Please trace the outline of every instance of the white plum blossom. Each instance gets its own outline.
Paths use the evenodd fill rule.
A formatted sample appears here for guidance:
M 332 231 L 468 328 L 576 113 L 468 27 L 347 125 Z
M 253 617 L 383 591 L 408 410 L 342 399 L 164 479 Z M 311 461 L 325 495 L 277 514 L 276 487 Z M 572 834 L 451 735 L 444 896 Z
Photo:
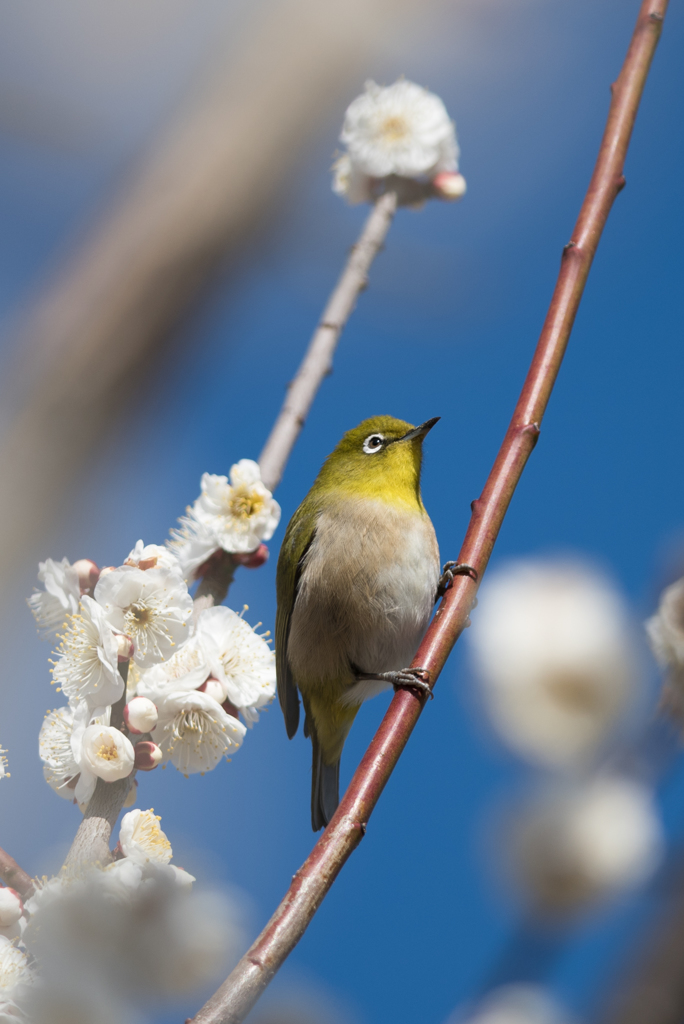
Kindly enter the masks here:
M 118 650 L 117 639 L 103 608 L 89 596 L 82 596 L 80 610 L 70 617 L 56 652 L 57 658 L 52 668 L 53 680 L 68 699 L 84 699 L 92 706 L 100 706 L 114 703 L 123 695 L 124 685 L 118 669 Z
M 101 576 L 95 590 L 95 600 L 103 607 L 107 619 L 114 629 L 131 638 L 135 647 L 133 658 L 141 667 L 165 660 L 173 654 L 175 648 L 189 636 L 193 605 L 186 584 L 178 573 L 168 569 L 156 567 L 145 570 L 132 566 L 123 566 Z
M 46 781 L 58 795 L 70 801 L 74 800 L 74 790 L 80 770 L 74 756 L 71 744 L 74 719 L 74 711 L 70 705 L 53 710 L 46 715 L 40 730 L 39 739 L 39 755 L 43 763 L 43 771 Z
M 54 637 L 67 618 L 77 612 L 81 595 L 77 570 L 64 557 L 60 562 L 50 559 L 39 563 L 38 580 L 44 584 L 44 590 L 37 590 L 28 600 L 29 606 L 44 637 Z
M 346 111 L 340 140 L 348 148 L 334 166 L 333 190 L 354 202 L 368 200 L 372 191 L 372 181 L 395 175 L 405 179 L 432 178 L 439 172 L 457 172 L 459 152 L 454 127 L 441 98 L 407 79 L 400 79 L 391 86 L 382 87 L 371 81 L 366 82 L 365 91 L 352 102 Z
M 250 459 L 242 459 L 230 468 L 230 483 L 226 476 L 204 473 L 201 480 L 201 493 L 194 504 L 180 520 L 180 529 L 174 531 L 170 546 L 182 566 L 184 575 L 188 578 L 218 549 L 231 553 L 248 553 L 256 550 L 262 542 L 271 538 L 279 522 L 281 513 L 280 507 L 262 481 L 258 464 Z
M 528 984 L 510 984 L 495 990 L 487 996 L 473 1015 L 467 1018 L 466 1024 L 569 1024 L 569 1019 L 547 991 L 539 986 Z M 459 1015 L 458 1020 L 462 1023 L 463 1017 Z
M 133 566 L 143 570 L 154 568 L 168 569 L 180 573 L 179 561 L 167 546 L 152 544 L 144 545 L 142 540 L 138 540 L 135 546 L 125 560 L 124 564 Z
M 270 703 L 275 694 L 276 680 L 274 652 L 268 645 L 242 617 L 226 606 L 219 606 L 204 610 L 198 617 L 196 639 L 205 655 L 210 674 L 219 682 L 223 689 L 223 698 L 242 711 L 248 726 L 258 719 L 258 709 Z
M 482 587 L 479 607 L 468 637 L 490 719 L 502 738 L 519 753 L 546 766 L 565 769 L 582 767 L 595 755 L 609 733 L 632 706 L 635 695 L 636 658 L 629 621 L 619 595 L 596 573 L 574 562 L 527 562 L 515 563 L 491 578 Z
M 124 858 L 103 871 L 94 868 L 51 887 L 35 902 L 24 940 L 39 969 L 40 983 L 32 989 L 26 1005 L 33 1024 L 106 1024 L 137 1019 L 136 1004 L 183 993 L 209 980 L 224 967 L 225 956 L 233 952 L 241 938 L 234 908 L 218 893 L 195 893 L 170 866 Z
M 615 776 L 600 776 L 588 782 L 564 789 L 553 789 L 516 816 L 512 848 L 517 872 L 538 907 L 552 911 L 565 911 L 582 907 L 600 898 L 605 898 L 643 883 L 649 879 L 661 861 L 664 849 L 663 831 L 650 789 L 635 780 Z
M 159 721 L 155 731 L 155 740 L 163 752 L 164 760 L 170 760 L 178 770 L 186 775 L 210 771 L 224 758 L 236 751 L 241 746 L 245 733 L 245 726 L 221 707 L 212 697 L 198 690 L 174 690 L 168 694 L 160 696 L 158 701 Z
M 162 830 L 160 826 L 161 817 L 154 814 L 153 808 L 145 811 L 136 809 L 125 814 L 120 825 L 119 843 L 125 856 L 134 860 L 151 861 L 157 863 L 168 864 L 172 858 L 172 847 L 166 835 Z
M 6 777 L 10 777 L 10 773 L 7 771 L 8 765 L 7 757 L 3 756 L 8 752 L 5 748 L 0 747 L 0 780 Z
M 206 654 L 196 633 L 178 648 L 169 660 L 152 666 L 143 672 L 135 687 L 137 695 L 148 699 L 158 706 L 161 699 L 174 692 L 194 690 L 203 684 L 211 674 Z

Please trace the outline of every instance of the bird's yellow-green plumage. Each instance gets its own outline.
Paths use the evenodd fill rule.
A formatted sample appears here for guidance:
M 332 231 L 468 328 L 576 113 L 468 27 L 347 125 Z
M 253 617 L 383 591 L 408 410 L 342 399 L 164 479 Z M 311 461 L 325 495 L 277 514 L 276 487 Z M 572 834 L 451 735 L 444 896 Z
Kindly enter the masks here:
M 277 570 L 276 658 L 279 696 L 289 737 L 295 735 L 299 719 L 299 690 L 306 711 L 305 734 L 311 737 L 313 749 L 312 823 L 315 830 L 326 824 L 338 803 L 339 762 L 343 744 L 361 702 L 388 685 L 381 680 L 373 682 L 373 674 L 401 669 L 410 662 L 429 619 L 439 580 L 439 555 L 433 528 L 420 497 L 420 479 L 423 438 L 436 420 L 418 427 L 386 415 L 368 419 L 346 434 L 325 462 L 309 493 L 290 520 L 282 545 Z

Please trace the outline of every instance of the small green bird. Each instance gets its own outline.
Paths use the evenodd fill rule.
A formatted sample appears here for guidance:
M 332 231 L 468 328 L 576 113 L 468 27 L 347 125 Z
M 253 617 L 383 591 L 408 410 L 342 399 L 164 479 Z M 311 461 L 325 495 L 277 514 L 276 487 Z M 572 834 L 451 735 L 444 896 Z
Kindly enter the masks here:
M 390 686 L 428 688 L 420 676 L 405 668 L 413 657 L 426 628 L 440 587 L 445 588 L 455 572 L 467 568 L 448 563 L 440 580 L 439 553 L 434 528 L 421 500 L 420 485 L 423 440 L 439 418 L 430 419 L 418 427 L 389 416 L 376 416 L 347 432 L 326 460 L 313 485 L 289 523 L 280 552 L 277 569 L 276 655 L 278 695 L 290 739 L 298 731 L 300 690 L 305 710 L 304 734 L 312 739 L 313 755 L 311 813 L 314 832 L 327 824 L 339 803 L 339 766 L 343 745 L 361 703 Z

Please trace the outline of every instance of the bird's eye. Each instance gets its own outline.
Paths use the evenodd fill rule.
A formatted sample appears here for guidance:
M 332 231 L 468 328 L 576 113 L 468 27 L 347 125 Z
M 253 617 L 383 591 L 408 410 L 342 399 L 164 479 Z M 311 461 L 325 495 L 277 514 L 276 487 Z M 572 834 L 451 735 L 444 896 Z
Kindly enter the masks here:
M 382 448 L 383 442 L 385 439 L 383 435 L 379 434 L 372 434 L 367 437 L 363 443 L 363 451 L 369 455 L 378 451 Z

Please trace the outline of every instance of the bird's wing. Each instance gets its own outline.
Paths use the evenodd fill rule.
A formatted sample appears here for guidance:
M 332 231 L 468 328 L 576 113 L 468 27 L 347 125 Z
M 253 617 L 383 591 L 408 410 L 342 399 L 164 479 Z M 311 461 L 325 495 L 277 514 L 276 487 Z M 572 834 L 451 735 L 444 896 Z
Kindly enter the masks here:
M 287 648 L 291 616 L 295 601 L 304 558 L 316 532 L 316 513 L 300 506 L 290 522 L 283 540 L 279 556 L 276 581 L 277 597 L 277 606 L 275 632 L 275 649 L 278 697 L 285 721 L 288 737 L 292 738 L 297 731 L 299 719 L 299 697 L 287 656 Z

